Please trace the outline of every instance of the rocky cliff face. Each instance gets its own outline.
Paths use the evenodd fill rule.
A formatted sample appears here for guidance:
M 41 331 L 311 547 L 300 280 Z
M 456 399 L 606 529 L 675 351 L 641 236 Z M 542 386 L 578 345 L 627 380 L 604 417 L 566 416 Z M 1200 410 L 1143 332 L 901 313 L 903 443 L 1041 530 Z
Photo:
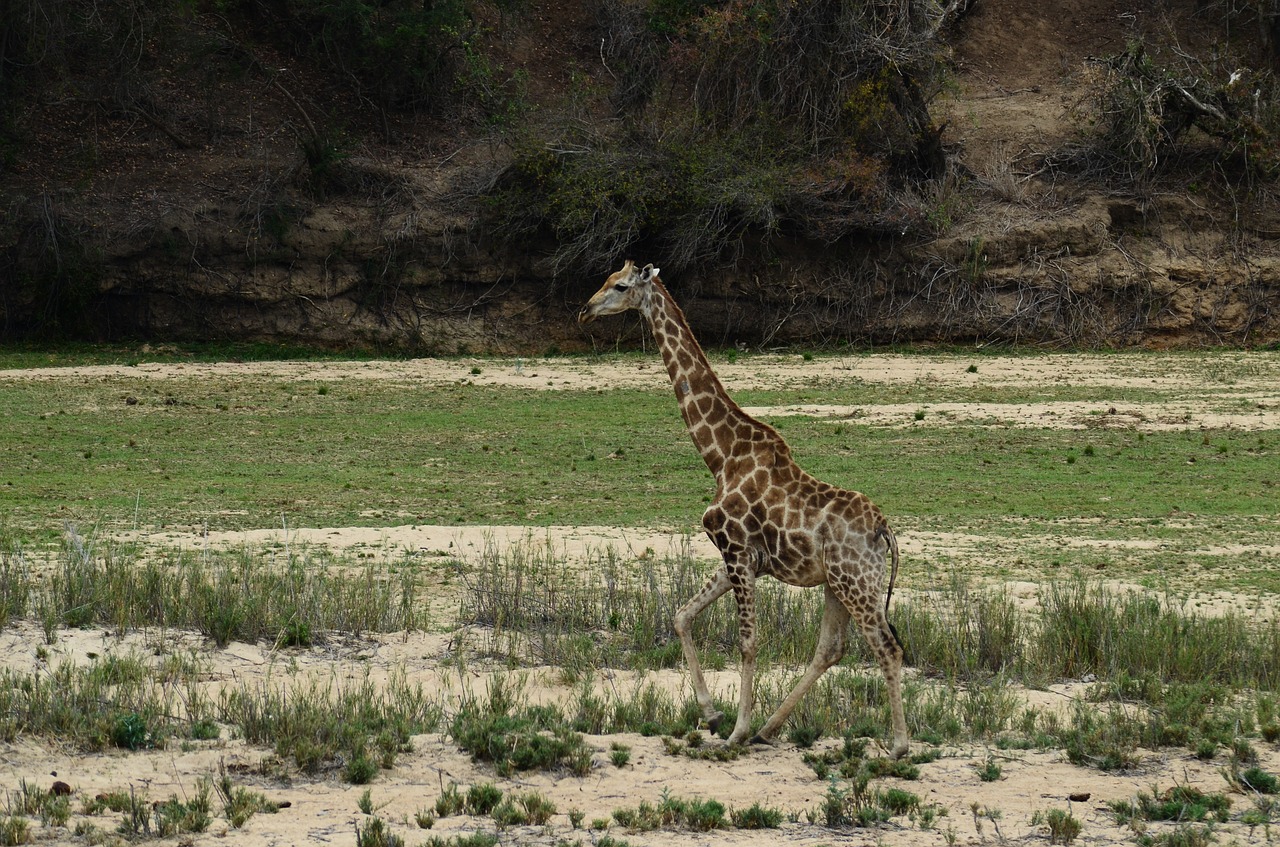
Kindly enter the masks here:
M 1005 343 L 1070 346 L 1272 345 L 1280 341 L 1280 256 L 1275 233 L 1231 233 L 1189 201 L 1173 197 L 1145 207 L 1132 201 L 1091 194 L 1067 200 L 1043 197 L 1010 207 L 991 206 L 938 239 L 832 246 L 789 245 L 785 258 L 697 276 L 668 275 L 668 283 L 683 302 L 693 325 L 708 344 L 879 343 Z M 105 257 L 97 329 L 111 334 L 176 339 L 219 337 L 404 348 L 427 353 L 571 351 L 641 342 L 640 326 L 633 320 L 580 329 L 573 315 L 600 279 L 553 278 L 536 258 L 487 254 L 470 240 L 471 222 L 424 208 L 380 209 L 338 200 L 255 232 L 236 225 L 234 211 L 205 207 L 197 214 L 170 214 L 158 234 L 141 241 L 117 240 Z

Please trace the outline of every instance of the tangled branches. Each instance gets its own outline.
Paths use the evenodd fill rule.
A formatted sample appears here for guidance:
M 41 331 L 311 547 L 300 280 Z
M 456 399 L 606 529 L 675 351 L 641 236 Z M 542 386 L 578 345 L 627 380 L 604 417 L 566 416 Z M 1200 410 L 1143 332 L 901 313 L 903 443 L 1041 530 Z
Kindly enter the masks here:
M 831 243 L 853 235 L 898 234 L 913 226 L 913 215 L 904 199 L 914 181 L 938 176 L 946 169 L 938 129 L 929 117 L 928 104 L 938 86 L 939 30 L 965 8 L 965 0 L 941 4 L 919 0 L 769 0 L 687 4 L 609 0 L 601 3 L 601 59 L 614 85 L 606 95 L 614 121 L 548 122 L 555 134 L 520 139 L 512 163 L 487 192 L 489 221 L 509 244 L 554 239 L 553 270 L 602 270 L 633 245 L 644 243 L 662 248 L 665 265 L 675 270 L 738 259 L 749 245 L 767 245 L 778 234 Z
M 1280 83 L 1272 71 L 1254 71 L 1247 67 L 1212 69 L 1188 61 L 1182 68 L 1161 67 L 1152 59 L 1141 42 L 1132 42 L 1121 55 L 1093 61 L 1086 87 L 1092 93 L 1078 110 L 1099 128 L 1081 152 L 1086 165 L 1141 185 L 1161 171 L 1177 145 L 1198 133 L 1217 142 L 1217 161 L 1234 167 L 1248 178 L 1271 178 L 1280 173 Z
M 762 114 L 795 127 L 789 140 L 818 151 L 853 137 L 865 151 L 915 150 L 930 124 L 927 108 L 937 76 L 937 33 L 945 21 L 943 8 L 927 2 L 848 2 L 844 0 L 810 0 L 806 2 L 730 3 L 708 12 L 692 23 L 684 51 L 675 64 L 697 75 L 693 100 L 700 116 L 715 128 L 739 129 L 755 124 Z M 921 164 L 936 174 L 940 162 Z

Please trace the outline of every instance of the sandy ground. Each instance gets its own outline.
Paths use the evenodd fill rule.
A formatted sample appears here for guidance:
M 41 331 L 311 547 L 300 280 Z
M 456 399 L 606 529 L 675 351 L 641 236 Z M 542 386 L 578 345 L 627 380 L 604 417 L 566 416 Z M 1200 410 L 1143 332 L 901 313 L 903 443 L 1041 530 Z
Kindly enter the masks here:
M 615 825 L 611 833 L 636 845 L 897 844 L 995 844 L 1043 837 L 1048 830 L 1031 822 L 1036 813 L 1056 808 L 1071 811 L 1084 825 L 1083 843 L 1106 844 L 1130 841 L 1132 833 L 1115 824 L 1106 803 L 1177 784 L 1223 792 L 1222 762 L 1202 762 L 1182 750 L 1146 752 L 1138 771 L 1110 774 L 1070 765 L 1061 752 L 1004 751 L 976 746 L 944 747 L 938 760 L 923 765 L 918 781 L 879 780 L 879 787 L 900 786 L 936 806 L 940 816 L 930 830 L 901 817 L 873 829 L 832 829 L 808 822 L 807 813 L 818 808 L 827 789 L 790 743 L 755 748 L 731 762 L 697 761 L 667 754 L 660 739 L 634 735 L 588 736 L 595 764 L 586 778 L 560 773 L 521 773 L 505 780 L 461 751 L 444 735 L 415 736 L 411 753 L 401 755 L 392 770 L 380 772 L 370 789 L 379 815 L 412 845 L 433 835 L 446 837 L 494 827 L 491 821 L 459 816 L 439 819 L 429 834 L 416 829 L 414 813 L 431 807 L 446 785 L 493 782 L 508 793 L 540 792 L 560 810 L 547 827 L 516 828 L 503 833 L 501 844 L 593 843 L 599 838 L 571 828 L 569 811 L 581 811 L 586 822 L 609 818 L 614 809 L 659 803 L 664 796 L 717 799 L 734 809 L 758 803 L 799 817 L 774 831 L 673 832 L 629 833 Z M 335 777 L 308 778 L 269 766 L 271 752 L 236 740 L 228 728 L 219 741 L 174 743 L 162 750 L 84 755 L 56 744 L 25 739 L 0 747 L 0 778 L 11 791 L 22 782 L 47 787 L 56 778 L 70 783 L 81 798 L 130 788 L 154 800 L 191 795 L 197 781 L 226 768 L 238 785 L 249 786 L 288 806 L 275 814 L 258 814 L 239 831 L 218 820 L 209 832 L 178 843 L 269 845 L 354 843 L 354 826 L 364 819 L 356 805 L 365 788 L 345 784 Z M 450 635 L 416 633 L 372 638 L 356 644 L 277 652 L 265 646 L 233 643 L 213 656 L 205 685 L 274 685 L 314 678 L 341 686 L 402 671 L 429 690 L 448 697 L 484 693 L 493 671 L 469 669 L 461 673 L 441 666 L 449 651 Z M 49 659 L 89 662 L 91 654 L 154 652 L 162 641 L 169 649 L 202 648 L 198 640 L 179 634 L 135 633 L 120 639 L 103 632 L 75 631 L 62 634 Z M 17 626 L 0 635 L 4 666 L 31 668 L 40 636 L 34 626 Z M 570 696 L 554 668 L 532 668 L 519 673 L 531 702 L 562 702 Z M 1064 707 L 1085 688 L 1077 683 L 1026 694 L 1029 704 Z M 686 685 L 681 671 L 647 674 L 642 680 L 679 693 Z M 598 683 L 623 695 L 639 681 L 633 673 L 606 674 Z M 608 760 L 611 743 L 630 746 L 631 762 L 619 769 Z M 1273 772 L 1280 768 L 1280 750 L 1260 743 L 1261 765 Z M 991 757 L 1002 767 L 1001 780 L 982 782 L 976 770 Z M 42 831 L 38 843 L 85 843 L 69 833 Z M 719 690 L 732 690 L 734 673 L 710 673 L 709 682 Z M 1241 843 L 1254 843 L 1246 828 L 1233 824 L 1222 829 Z M 111 830 L 117 819 L 109 814 L 93 820 Z M 1236 794 L 1234 806 L 1247 809 L 1249 799 Z M 835 740 L 822 740 L 816 750 L 839 746 Z
M 844 382 L 876 384 L 912 383 L 998 387 L 1064 385 L 1189 389 L 1198 384 L 1244 392 L 1280 393 L 1280 354 L 1273 352 L 1213 352 L 1211 370 L 1207 370 L 1200 354 L 1121 353 L 1103 356 L 1090 354 L 994 355 L 975 350 L 970 358 L 961 352 L 941 353 L 821 355 L 808 359 L 799 354 L 753 354 L 712 364 L 730 390 Z M 303 381 L 398 380 L 433 386 L 459 382 L 544 389 L 648 388 L 668 386 L 666 372 L 654 352 L 651 357 L 464 358 L 379 361 L 313 361 L 218 363 L 153 363 L 11 370 L 0 370 L 0 380 L 80 380 L 122 376 L 165 379 L 198 379 L 214 376 L 256 376 Z
M 1059 429 L 1124 428 L 1137 430 L 1234 429 L 1244 431 L 1280 428 L 1280 354 L 1272 352 L 1215 352 L 1212 370 L 1205 371 L 1204 361 L 1191 354 L 994 356 L 975 352 L 970 358 L 963 355 L 885 354 L 849 356 L 753 355 L 713 365 L 729 391 L 814 386 L 838 396 L 840 386 L 909 385 L 979 389 L 1079 387 L 1156 390 L 1168 395 L 1159 402 L 1085 402 L 866 404 L 823 403 L 745 408 L 748 413 L 764 418 L 803 415 L 883 426 L 910 427 L 921 412 L 933 427 L 942 422 Z M 336 383 L 346 380 L 381 380 L 427 386 L 463 383 L 544 390 L 661 389 L 670 384 L 658 359 L 620 358 L 503 359 L 479 358 L 362 362 L 276 362 L 113 365 L 0 371 L 0 384 L 27 380 L 104 381 L 118 378 L 197 381 L 210 378 L 257 377 L 315 383 Z
M 1178 783 L 1226 791 L 1221 761 L 1201 762 L 1180 749 L 1146 753 L 1137 772 L 1109 774 L 1070 765 L 1062 752 L 999 751 L 973 745 L 942 750 L 942 759 L 923 765 L 921 779 L 902 786 L 945 812 L 929 830 L 902 817 L 872 830 L 834 830 L 806 821 L 827 790 L 790 743 L 756 749 L 732 763 L 697 761 L 666 754 L 660 740 L 632 736 L 587 738 L 597 755 L 590 775 L 522 774 L 507 780 L 474 763 L 443 735 L 427 735 L 373 782 L 371 794 L 380 814 L 409 844 L 492 827 L 492 821 L 458 817 L 441 819 L 429 833 L 415 829 L 413 813 L 431 807 L 445 785 L 492 781 L 509 793 L 537 790 L 560 809 L 547 828 L 517 828 L 501 834 L 503 844 L 596 844 L 602 834 L 571 829 L 567 812 L 580 809 L 588 822 L 663 796 L 712 798 L 739 809 L 757 802 L 798 816 L 775 831 L 632 833 L 615 826 L 610 834 L 636 845 L 994 844 L 1047 838 L 1047 827 L 1031 823 L 1037 812 L 1067 808 L 1084 824 L 1082 843 L 1131 843 L 1134 833 L 1114 823 L 1105 803 Z M 1241 429 L 1280 429 L 1280 357 L 1273 353 L 1223 353 L 1206 360 L 1184 355 L 1054 356 L 1029 357 L 888 355 L 838 357 L 752 356 L 718 366 L 728 388 L 865 383 L 1012 386 L 1063 384 L 1154 388 L 1180 399 L 1155 407 L 1060 403 L 1024 405 L 938 404 L 926 408 L 930 417 L 1015 426 L 1235 427 Z M 238 781 L 290 806 L 273 815 L 259 814 L 239 831 L 219 819 L 209 833 L 168 843 L 269 845 L 354 844 L 361 788 L 344 784 L 335 773 L 313 778 L 260 767 L 272 751 L 243 743 L 228 726 L 219 740 L 171 745 L 162 750 L 85 755 L 57 743 L 23 738 L 0 746 L 0 786 L 12 791 L 23 781 L 46 788 L 56 778 L 71 784 L 78 800 L 106 791 L 135 789 L 154 800 L 191 793 L 197 780 L 225 765 Z M 214 694 L 229 684 L 295 684 L 313 679 L 351 685 L 367 677 L 379 683 L 398 671 L 452 703 L 468 692 L 483 692 L 496 670 L 477 663 L 460 673 L 449 661 L 455 638 L 445 623 L 436 632 L 397 634 L 307 649 L 273 650 L 270 645 L 233 643 L 221 651 L 186 633 L 143 632 L 118 638 L 98 630 L 65 632 L 50 646 L 31 622 L 0 631 L 0 665 L 30 673 L 67 661 L 89 663 L 91 654 L 193 650 L 210 662 L 201 684 Z M 271 528 L 232 533 L 134 532 L 121 537 L 147 547 L 298 545 L 358 551 L 388 562 L 407 554 L 475 562 L 486 549 L 544 543 L 572 563 L 610 547 L 629 557 L 683 553 L 713 561 L 716 552 L 704 538 L 640 527 L 447 527 L 419 526 Z M 319 381 L 381 379 L 443 384 L 462 381 L 555 390 L 666 386 L 666 375 L 656 361 L 625 357 L 615 360 L 417 360 L 408 362 L 201 364 L 0 371 L 0 381 L 109 379 L 122 374 L 165 380 L 237 375 Z M 922 530 L 901 535 L 905 557 L 990 557 L 996 539 L 978 534 Z M 822 404 L 760 411 L 766 414 L 813 414 L 903 425 L 912 410 L 876 405 L 858 408 Z M 571 695 L 555 668 L 527 670 L 526 692 L 535 700 L 560 701 Z M 1276 599 L 1223 596 L 1195 599 L 1214 608 L 1275 615 Z M 1025 693 L 1028 704 L 1066 706 L 1082 686 Z M 1220 829 L 1222 843 L 1265 843 L 1265 834 L 1234 823 Z M 689 691 L 685 673 L 676 669 L 644 677 L 681 697 Z M 86 843 L 69 831 L 36 826 L 37 844 Z M 1280 555 L 1275 539 L 1262 538 L 1234 551 L 1272 559 Z M 602 674 L 597 683 L 625 696 L 635 674 Z M 1037 583 L 1010 581 L 1007 586 L 1020 603 L 1035 605 Z M 609 746 L 615 740 L 632 747 L 631 763 L 619 769 L 609 762 Z M 975 769 L 993 755 L 1004 771 L 999 782 L 982 782 Z M 730 697 L 737 687 L 735 672 L 710 673 L 712 687 Z M 1262 768 L 1280 773 L 1280 750 L 1258 741 Z M 1223 397 L 1247 399 L 1248 411 L 1223 411 Z M 109 831 L 119 819 L 110 814 L 94 821 Z M 1249 808 L 1253 800 L 1237 793 L 1234 810 Z

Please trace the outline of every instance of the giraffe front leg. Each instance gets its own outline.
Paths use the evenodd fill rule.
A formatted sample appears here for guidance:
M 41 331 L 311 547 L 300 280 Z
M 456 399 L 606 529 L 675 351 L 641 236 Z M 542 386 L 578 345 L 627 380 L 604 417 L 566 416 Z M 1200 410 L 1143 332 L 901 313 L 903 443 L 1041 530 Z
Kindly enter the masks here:
M 682 651 L 690 671 L 696 699 L 711 731 L 715 733 L 724 714 L 716 710 L 701 670 L 696 647 L 692 637 L 692 626 L 696 617 L 718 598 L 728 591 L 731 585 L 726 569 L 722 567 L 711 576 L 699 592 L 677 611 L 674 621 L 674 628 L 681 642 Z
M 742 663 L 738 713 L 734 728 L 727 740 L 730 745 L 745 743 L 749 735 L 754 701 L 754 681 L 757 651 L 756 636 L 756 614 L 754 606 L 754 576 L 748 568 L 728 565 L 728 576 L 733 588 L 738 609 L 741 658 Z

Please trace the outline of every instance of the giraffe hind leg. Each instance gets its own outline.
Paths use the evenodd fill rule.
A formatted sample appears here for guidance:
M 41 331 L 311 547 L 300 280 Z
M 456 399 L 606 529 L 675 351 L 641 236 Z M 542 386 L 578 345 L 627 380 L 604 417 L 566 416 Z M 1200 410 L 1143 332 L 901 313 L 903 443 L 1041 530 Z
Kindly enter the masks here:
M 754 704 L 754 684 L 757 652 L 756 629 L 756 616 L 754 598 L 754 576 L 748 569 L 734 566 L 726 556 L 729 575 L 738 609 L 741 662 L 741 679 L 739 691 L 739 708 L 735 725 L 727 740 L 729 744 L 740 744 L 745 742 L 749 733 Z
M 820 630 L 818 644 L 813 658 L 805 673 L 787 697 L 752 740 L 752 743 L 769 743 L 807 691 L 823 673 L 843 657 L 846 645 L 846 632 L 850 618 L 849 612 L 828 585 L 825 590 L 825 608 Z
M 896 632 L 880 608 L 877 615 L 858 621 L 861 631 L 871 650 L 876 656 L 885 679 L 890 704 L 893 741 L 889 752 L 893 758 L 901 758 L 909 752 L 910 743 L 905 721 L 901 690 L 901 685 L 904 651 Z
M 828 588 L 834 591 L 854 619 L 869 648 L 877 660 L 885 679 L 890 706 L 893 738 L 889 753 L 895 758 L 900 758 L 909 752 L 910 742 L 905 720 L 901 689 L 901 685 L 904 651 L 900 638 L 888 620 L 884 609 L 877 598 L 869 598 L 849 589 L 845 583 L 829 583 Z

